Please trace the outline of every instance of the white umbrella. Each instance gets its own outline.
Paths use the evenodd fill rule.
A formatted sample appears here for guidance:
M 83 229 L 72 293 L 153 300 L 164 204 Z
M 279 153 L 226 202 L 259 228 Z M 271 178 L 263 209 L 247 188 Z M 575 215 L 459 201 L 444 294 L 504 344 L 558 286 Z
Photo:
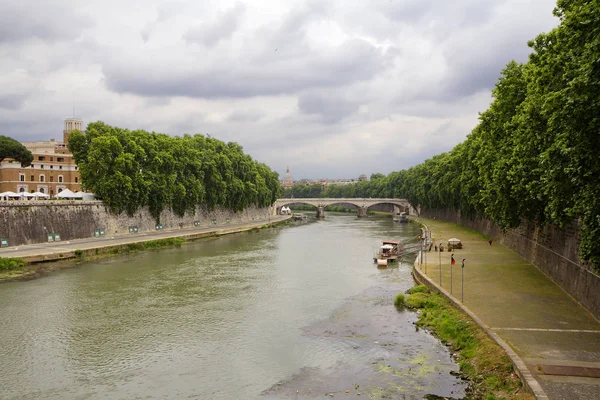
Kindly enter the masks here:
M 73 199 L 78 198 L 82 198 L 82 196 L 74 193 L 68 189 L 65 189 L 56 195 L 57 198 Z
M 22 195 L 24 197 L 30 198 L 35 197 L 36 197 L 34 193 L 31 193 L 23 192 Z
M 74 194 L 78 196 L 85 200 L 93 200 L 95 199 L 95 195 L 92 193 L 90 193 L 79 191 Z
M 33 197 L 41 197 L 46 198 L 50 197 L 49 195 L 44 193 L 38 192 L 34 192 L 33 194 L 32 192 Z
M 23 193 L 17 193 L 9 191 L 6 192 L 2 193 L 1 192 L 0 196 L 7 197 L 22 197 L 23 195 Z

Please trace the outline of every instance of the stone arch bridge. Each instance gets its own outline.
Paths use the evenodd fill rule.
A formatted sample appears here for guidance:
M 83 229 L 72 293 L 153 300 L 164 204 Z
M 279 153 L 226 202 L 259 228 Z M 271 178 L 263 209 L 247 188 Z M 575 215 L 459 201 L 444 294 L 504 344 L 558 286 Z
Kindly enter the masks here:
M 317 218 L 325 218 L 325 207 L 335 205 L 347 204 L 354 205 L 357 209 L 358 213 L 358 217 L 366 217 L 368 208 L 378 204 L 393 204 L 396 212 L 401 211 L 414 215 L 418 214 L 417 210 L 405 199 L 387 198 L 290 198 L 276 200 L 272 207 L 272 211 L 274 215 L 279 215 L 282 207 L 294 204 L 305 204 L 313 206 L 316 210 Z

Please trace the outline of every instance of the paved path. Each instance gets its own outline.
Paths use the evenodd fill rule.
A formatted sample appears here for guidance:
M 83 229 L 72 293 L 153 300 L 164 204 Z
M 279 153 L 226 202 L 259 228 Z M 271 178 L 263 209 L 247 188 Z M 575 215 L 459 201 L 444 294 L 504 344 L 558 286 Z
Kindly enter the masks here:
M 450 262 L 452 252 L 424 252 L 423 263 L 417 260 L 416 267 L 439 287 L 441 263 L 441 286 L 459 302 L 461 301 L 461 262 L 465 258 L 464 279 L 464 306 L 478 317 L 483 323 L 508 344 L 521 359 L 550 399 L 581 400 L 600 399 L 600 322 L 530 263 L 506 247 L 496 242 L 490 246 L 486 238 L 469 229 L 443 221 L 421 218 L 417 219 L 428 226 L 437 245 L 441 240 L 446 248 L 448 239 L 455 237 L 462 240 L 463 248 L 452 251 L 457 262 L 452 269 L 452 284 Z
M 78 239 L 51 243 L 41 243 L 0 248 L 0 257 L 15 257 L 27 259 L 48 259 L 59 258 L 58 254 L 64 254 L 78 250 L 86 250 L 147 241 L 167 238 L 182 237 L 192 237 L 198 235 L 218 235 L 236 232 L 262 226 L 266 224 L 278 222 L 291 218 L 291 216 L 273 216 L 268 219 L 251 221 L 246 223 L 232 223 L 220 225 L 215 225 L 204 228 L 192 228 L 147 232 L 117 236 L 95 237 L 82 239 Z

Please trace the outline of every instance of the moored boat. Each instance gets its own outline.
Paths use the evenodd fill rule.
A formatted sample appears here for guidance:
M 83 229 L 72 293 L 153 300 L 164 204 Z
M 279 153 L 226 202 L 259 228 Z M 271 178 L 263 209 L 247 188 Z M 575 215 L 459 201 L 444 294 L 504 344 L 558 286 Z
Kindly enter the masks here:
M 395 262 L 400 256 L 402 249 L 400 241 L 388 240 L 384 240 L 377 253 L 374 258 L 374 263 L 377 263 L 378 266 L 387 266 L 389 262 Z
M 396 213 L 396 214 L 393 219 L 394 223 L 395 222 L 405 223 L 408 222 L 408 214 L 405 212 L 399 212 L 401 213 Z

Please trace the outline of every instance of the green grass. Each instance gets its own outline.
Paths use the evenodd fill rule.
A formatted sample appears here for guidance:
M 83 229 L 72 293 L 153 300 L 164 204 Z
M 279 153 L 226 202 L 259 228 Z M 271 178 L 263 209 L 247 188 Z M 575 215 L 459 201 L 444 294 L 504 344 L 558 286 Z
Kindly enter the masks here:
M 394 303 L 395 307 L 399 309 L 404 307 L 405 297 L 403 293 L 399 293 L 396 297 L 394 301 Z
M 467 394 L 473 398 L 525 400 L 534 399 L 530 394 L 525 393 L 520 380 L 514 371 L 511 361 L 502 348 L 492 341 L 482 329 L 468 317 L 438 293 L 429 293 L 427 287 L 420 285 L 409 290 L 410 295 L 404 298 L 404 305 L 408 308 L 420 310 L 417 326 L 428 329 L 444 343 L 458 354 L 458 361 L 462 375 L 474 383 L 470 386 L 475 392 Z
M 26 263 L 23 259 L 19 258 L 4 258 L 0 257 L 0 270 L 7 271 L 22 269 L 26 264 Z
M 427 286 L 423 285 L 417 285 L 419 286 L 414 286 L 414 287 L 406 291 L 407 294 L 422 293 L 429 293 L 429 290 Z
M 130 252 L 134 251 L 138 251 L 150 249 L 155 249 L 167 247 L 179 246 L 186 242 L 185 238 L 175 237 L 177 238 L 169 238 L 154 240 L 143 242 L 135 243 L 131 243 L 124 246 L 125 250 Z

